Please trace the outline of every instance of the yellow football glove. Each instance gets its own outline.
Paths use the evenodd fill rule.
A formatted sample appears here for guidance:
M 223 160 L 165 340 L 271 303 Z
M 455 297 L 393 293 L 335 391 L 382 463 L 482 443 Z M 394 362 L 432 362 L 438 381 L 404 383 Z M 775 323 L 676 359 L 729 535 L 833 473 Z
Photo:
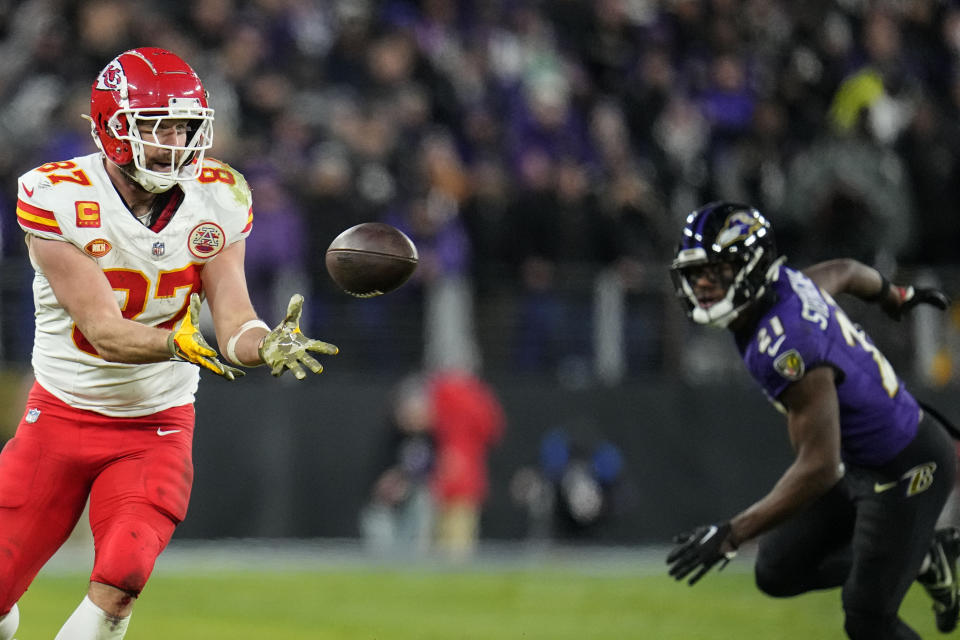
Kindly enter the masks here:
M 319 374 L 323 369 L 322 365 L 307 352 L 311 351 L 326 355 L 336 355 L 339 350 L 335 345 L 308 338 L 301 333 L 299 325 L 304 298 L 299 294 L 294 294 L 290 300 L 284 321 L 264 337 L 259 349 L 260 358 L 271 368 L 272 375 L 280 376 L 286 368 L 290 369 L 298 380 L 307 377 L 302 365 L 306 365 L 312 372 Z
M 201 302 L 198 293 L 192 293 L 190 299 L 188 311 L 176 329 L 169 334 L 167 341 L 168 349 L 174 359 L 189 362 L 208 369 L 232 381 L 237 377 L 245 375 L 243 370 L 222 363 L 217 357 L 217 352 L 209 346 L 202 334 L 196 326 L 200 313 Z

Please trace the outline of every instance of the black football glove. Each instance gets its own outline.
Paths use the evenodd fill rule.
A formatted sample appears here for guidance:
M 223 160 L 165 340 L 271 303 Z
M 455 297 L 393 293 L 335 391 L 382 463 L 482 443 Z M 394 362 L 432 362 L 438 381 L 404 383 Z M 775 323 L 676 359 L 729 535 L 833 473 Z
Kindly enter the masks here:
M 919 304 L 929 304 L 941 310 L 946 310 L 950 303 L 948 296 L 938 289 L 932 288 L 916 288 L 912 286 L 903 287 L 895 285 L 890 285 L 896 295 L 884 297 L 881 307 L 885 313 L 898 322 L 907 313 Z
M 736 554 L 736 546 L 730 538 L 732 530 L 728 521 L 699 527 L 691 531 L 680 534 L 672 541 L 678 545 L 668 555 L 666 561 L 670 566 L 669 575 L 679 581 L 684 579 L 687 575 L 696 570 L 687 583 L 693 585 L 718 563 L 723 562 L 717 571 L 722 570 Z

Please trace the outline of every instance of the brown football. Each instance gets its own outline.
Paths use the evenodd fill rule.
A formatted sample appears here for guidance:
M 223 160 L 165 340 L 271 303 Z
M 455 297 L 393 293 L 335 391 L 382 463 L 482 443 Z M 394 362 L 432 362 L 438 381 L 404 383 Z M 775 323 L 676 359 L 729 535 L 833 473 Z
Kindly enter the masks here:
M 400 230 L 388 224 L 377 222 L 366 222 L 354 226 L 342 232 L 332 241 L 327 250 L 325 259 L 327 270 L 334 282 L 347 293 L 356 297 L 372 297 L 395 290 L 408 280 L 418 264 L 418 252 L 412 241 Z

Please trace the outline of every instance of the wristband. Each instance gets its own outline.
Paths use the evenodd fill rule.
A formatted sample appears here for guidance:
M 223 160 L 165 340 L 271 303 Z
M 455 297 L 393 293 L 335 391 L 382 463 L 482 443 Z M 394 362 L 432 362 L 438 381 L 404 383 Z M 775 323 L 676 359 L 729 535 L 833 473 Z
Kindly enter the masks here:
M 727 543 L 731 546 L 734 551 L 736 551 L 739 549 L 740 543 L 734 536 L 732 528 L 732 524 L 730 525 L 731 529 L 726 539 Z
M 172 358 L 178 358 L 178 352 L 176 343 L 175 338 L 175 332 L 171 331 L 167 337 L 167 347 L 170 354 Z
M 236 346 L 241 335 L 250 329 L 259 327 L 265 329 L 269 332 L 270 328 L 266 323 L 259 319 L 254 319 L 248 321 L 241 325 L 237 331 L 231 336 L 224 351 L 224 355 L 231 363 L 241 366 L 248 366 L 238 360 L 235 350 Z
M 878 292 L 871 296 L 864 298 L 864 301 L 871 303 L 882 302 L 888 297 L 891 286 L 890 281 L 880 273 L 881 282 L 881 286 Z

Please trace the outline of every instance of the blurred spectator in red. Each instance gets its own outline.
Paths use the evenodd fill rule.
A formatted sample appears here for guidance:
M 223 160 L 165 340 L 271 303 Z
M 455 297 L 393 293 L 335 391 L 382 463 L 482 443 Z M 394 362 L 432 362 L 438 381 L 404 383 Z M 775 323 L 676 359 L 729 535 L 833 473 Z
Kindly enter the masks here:
M 433 486 L 437 509 L 437 549 L 449 559 L 466 559 L 474 552 L 479 535 L 479 522 L 481 509 L 488 492 L 487 455 L 489 450 L 500 438 L 505 425 L 505 418 L 501 404 L 490 387 L 476 376 L 464 371 L 447 370 L 433 375 L 429 382 L 429 391 L 433 410 L 436 463 Z

